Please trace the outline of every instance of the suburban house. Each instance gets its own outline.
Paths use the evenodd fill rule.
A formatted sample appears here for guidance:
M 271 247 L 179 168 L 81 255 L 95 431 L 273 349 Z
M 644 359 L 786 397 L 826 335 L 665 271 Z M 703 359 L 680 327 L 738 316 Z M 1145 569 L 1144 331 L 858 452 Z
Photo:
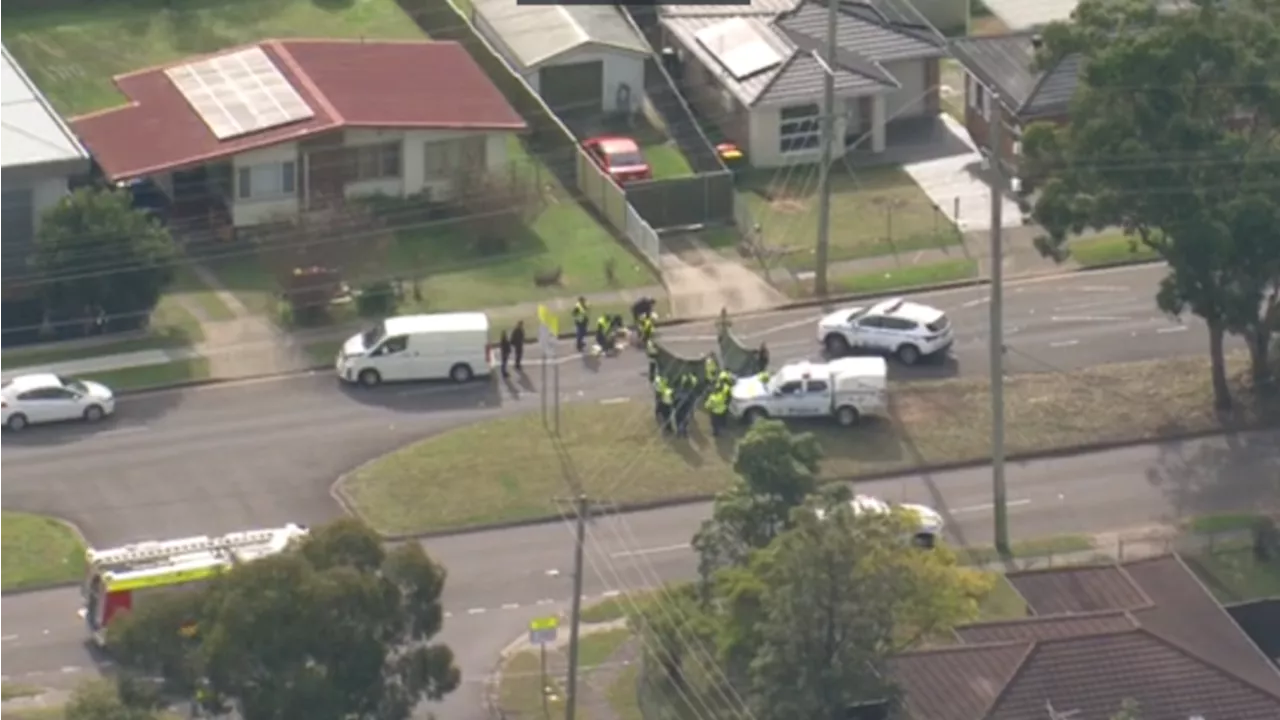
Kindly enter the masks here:
M 1156 720 L 1273 720 L 1280 716 L 1280 673 L 1176 554 L 1121 564 L 1086 566 L 1010 573 L 1006 578 L 1026 602 L 1030 615 L 1025 619 L 969 625 L 956 629 L 956 644 L 904 654 L 894 659 L 891 672 L 904 694 L 904 717 L 910 720 L 1026 720 L 1034 718 L 1106 719 L 1115 715 L 1127 699 L 1138 702 L 1141 717 Z
M 5 47 L 0 46 L 3 56 L 3 123 L 2 172 L 3 194 L 2 214 L 3 228 L 2 245 L 4 289 L 5 299 L 11 299 L 23 293 L 12 280 L 27 274 L 26 259 L 44 212 L 66 195 L 70 178 L 87 174 L 90 168 L 89 154 Z M 18 326 L 16 314 L 10 315 L 12 308 L 6 307 L 6 325 Z
M 666 47 L 674 48 L 679 61 L 682 85 L 690 101 L 702 115 L 714 121 L 727 137 L 745 149 L 751 165 L 768 168 L 818 160 L 827 31 L 827 5 L 816 0 L 752 0 L 750 5 L 680 5 L 660 7 L 658 16 Z M 837 154 L 856 148 L 880 154 L 888 147 L 891 125 L 937 116 L 940 107 L 939 86 L 940 61 L 947 54 L 944 42 L 930 26 L 910 23 L 873 3 L 845 1 L 838 8 L 835 79 Z
M 346 197 L 379 193 L 397 196 L 420 194 L 431 200 L 448 200 L 459 177 L 506 168 L 509 137 L 527 126 L 463 47 L 453 42 L 386 42 L 327 40 L 269 40 L 258 44 L 120 76 L 114 80 L 129 103 L 72 120 L 72 126 L 111 181 L 150 178 L 173 198 L 175 208 L 189 207 L 210 217 L 221 214 L 232 228 L 243 228 L 297 216 L 302 211 L 331 205 Z
M 1034 30 L 1000 35 L 956 38 L 950 42 L 952 54 L 965 70 L 965 125 L 975 144 L 983 150 L 991 151 L 990 129 L 995 122 L 1003 122 L 1003 140 L 999 155 L 1009 167 L 1016 170 L 1021 149 L 1020 140 L 1024 129 L 1032 123 L 1044 121 L 1062 123 L 1067 121 L 1071 101 L 1077 89 L 1080 69 L 1080 57 L 1071 56 L 1044 70 L 1035 70 L 1035 56 L 1040 44 L 1039 36 Z
M 519 5 L 516 0 L 474 0 L 472 20 L 476 29 L 526 81 L 558 115 L 598 116 L 602 113 L 631 113 L 638 109 L 644 90 L 644 63 L 652 52 L 646 40 L 639 34 L 617 6 L 565 5 Z

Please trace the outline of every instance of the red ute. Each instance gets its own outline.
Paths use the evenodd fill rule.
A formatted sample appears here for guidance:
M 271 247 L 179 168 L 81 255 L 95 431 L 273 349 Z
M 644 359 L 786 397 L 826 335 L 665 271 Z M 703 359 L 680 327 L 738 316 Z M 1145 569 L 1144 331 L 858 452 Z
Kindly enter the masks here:
M 638 145 L 632 138 L 608 136 L 588 139 L 583 144 L 594 160 L 620 184 L 652 179 L 652 170 L 642 154 Z

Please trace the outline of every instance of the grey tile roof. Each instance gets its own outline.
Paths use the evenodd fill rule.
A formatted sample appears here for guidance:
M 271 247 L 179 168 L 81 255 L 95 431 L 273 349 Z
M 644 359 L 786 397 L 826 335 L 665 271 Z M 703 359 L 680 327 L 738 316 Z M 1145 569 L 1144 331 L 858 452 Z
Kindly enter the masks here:
M 662 6 L 660 16 L 663 26 L 706 67 L 747 107 L 762 103 L 787 103 L 799 100 L 810 101 L 821 96 L 824 71 L 811 52 L 822 53 L 825 46 L 826 5 L 798 0 L 752 0 L 751 6 Z M 901 85 L 881 64 L 892 61 L 941 57 L 946 54 L 943 42 L 917 26 L 896 23 L 869 3 L 844 0 L 837 24 L 837 63 L 843 71 L 836 76 L 836 93 L 847 96 L 867 94 Z M 759 32 L 790 51 L 779 66 L 739 82 L 724 70 L 718 60 L 699 43 L 696 37 L 697 31 L 724 21 L 731 17 L 749 18 Z
M 1013 573 L 1007 579 L 1023 596 L 1035 617 L 1015 621 L 976 624 L 956 629 L 962 645 L 907 654 L 892 660 L 892 676 L 905 692 L 909 720 L 1018 720 L 1045 716 L 1047 701 L 1059 712 L 1085 719 L 1110 717 L 1127 698 L 1139 702 L 1143 717 L 1179 719 L 1201 715 L 1212 720 L 1273 720 L 1280 716 L 1280 672 L 1265 658 L 1177 556 L 1165 556 L 1126 564 Z
M 648 43 L 632 26 L 616 6 L 553 5 L 517 5 L 516 0 L 473 0 L 474 11 L 510 49 L 524 69 L 533 69 L 579 47 L 594 44 L 644 56 L 652 53 Z
M 1066 113 L 1078 86 L 1080 63 L 1080 56 L 1070 56 L 1045 72 L 1033 71 L 1035 48 L 1033 42 L 1034 32 L 1028 31 L 1001 35 L 954 38 L 950 43 L 951 54 L 986 86 L 1001 95 L 1005 105 L 1013 110 L 1016 115 L 1027 120 Z
M 87 164 L 89 155 L 62 119 L 4 46 L 0 45 L 2 84 L 3 128 L 0 158 L 5 169 L 54 163 L 83 161 Z

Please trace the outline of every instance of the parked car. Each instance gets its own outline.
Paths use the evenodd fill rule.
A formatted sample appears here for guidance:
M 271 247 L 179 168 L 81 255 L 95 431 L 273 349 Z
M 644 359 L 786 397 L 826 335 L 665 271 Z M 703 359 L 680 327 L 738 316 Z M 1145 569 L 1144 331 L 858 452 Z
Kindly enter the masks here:
M 480 312 L 408 315 L 387 318 L 368 330 L 354 335 L 345 341 L 335 360 L 335 369 L 341 381 L 371 387 L 384 382 L 449 379 L 457 383 L 469 382 L 476 377 L 490 375 L 494 359 L 488 341 L 490 326 L 488 317 Z
M 819 321 L 818 340 L 832 357 L 837 357 L 858 350 L 894 355 L 905 364 L 911 365 L 926 357 L 940 355 L 948 350 L 953 342 L 953 332 L 948 318 L 942 311 L 932 307 L 898 298 L 892 298 L 868 307 L 851 307 L 829 314 Z
M 114 413 L 116 401 L 111 390 L 99 382 L 62 377 L 49 372 L 17 376 L 5 381 L 0 389 L 0 421 L 7 430 L 20 431 L 31 425 L 72 420 L 96 422 Z
M 653 179 L 652 170 L 635 140 L 627 137 L 613 136 L 602 136 L 585 140 L 583 145 L 593 159 L 605 172 L 609 173 L 618 184 L 623 185 L 627 183 Z
M 886 515 L 897 510 L 904 512 L 917 523 L 911 538 L 912 544 L 922 548 L 931 549 L 935 547 L 943 532 L 945 523 L 941 515 L 934 509 L 924 505 L 908 503 L 892 504 L 873 496 L 858 494 L 851 500 L 850 505 L 855 516 L 868 515 Z M 815 511 L 820 520 L 825 516 L 825 511 L 819 509 Z
M 765 417 L 784 418 L 833 418 L 842 426 L 852 426 L 866 415 L 883 413 L 887 405 L 887 368 L 883 358 L 844 358 L 825 363 L 798 362 L 785 365 L 769 378 L 761 374 L 737 380 L 732 389 L 730 411 L 735 418 L 742 418 L 749 422 Z

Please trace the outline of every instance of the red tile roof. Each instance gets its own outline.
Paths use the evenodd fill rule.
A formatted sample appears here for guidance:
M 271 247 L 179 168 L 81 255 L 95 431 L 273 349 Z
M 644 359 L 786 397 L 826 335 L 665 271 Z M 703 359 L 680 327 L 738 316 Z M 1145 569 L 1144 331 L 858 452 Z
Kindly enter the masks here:
M 193 165 L 343 127 L 370 127 L 520 131 L 528 126 L 462 46 L 455 42 L 373 42 L 349 40 L 269 40 L 258 44 L 311 108 L 315 117 L 220 142 L 165 74 L 165 69 L 200 59 L 192 57 L 173 64 L 118 76 L 115 82 L 130 104 L 70 120 L 71 126 L 110 179 L 122 180 Z M 241 46 L 219 54 L 245 49 Z

